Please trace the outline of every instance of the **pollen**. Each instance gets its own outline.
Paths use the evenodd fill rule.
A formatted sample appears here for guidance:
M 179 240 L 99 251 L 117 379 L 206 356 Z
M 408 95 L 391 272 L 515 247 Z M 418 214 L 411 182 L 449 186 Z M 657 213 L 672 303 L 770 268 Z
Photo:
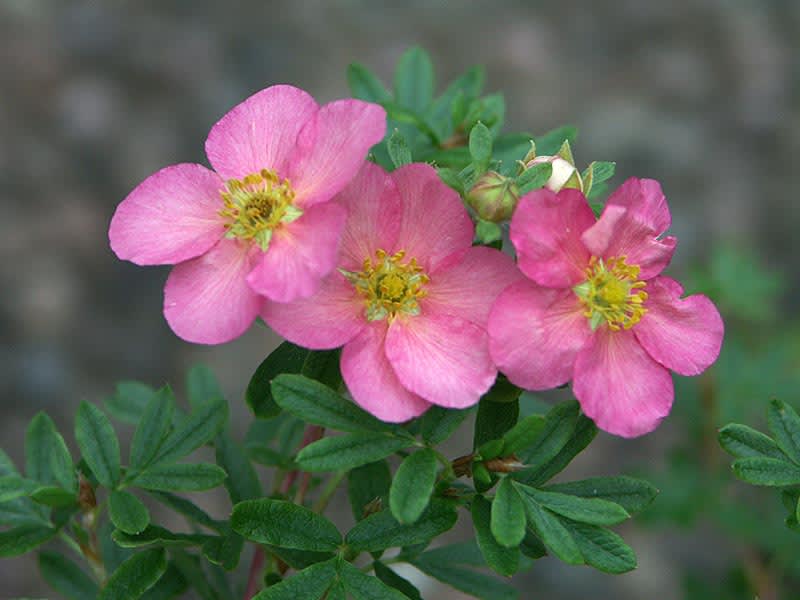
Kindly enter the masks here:
M 225 220 L 226 237 L 255 242 L 263 252 L 267 250 L 274 230 L 282 224 L 294 221 L 302 215 L 302 211 L 293 205 L 295 194 L 288 179 L 280 179 L 274 171 L 263 169 L 258 173 L 250 174 L 241 179 L 231 179 L 226 182 L 226 189 L 220 192 L 224 206 L 219 213 Z
M 585 316 L 589 319 L 591 328 L 595 330 L 605 322 L 612 331 L 629 329 L 639 322 L 648 309 L 643 306 L 648 296 L 644 289 L 647 283 L 639 280 L 640 267 L 636 265 L 627 265 L 625 255 L 604 260 L 593 256 L 585 272 L 587 279 L 573 288 L 585 307 Z
M 369 257 L 364 260 L 362 271 L 354 272 L 340 269 L 341 273 L 353 284 L 358 293 L 363 296 L 365 304 L 365 316 L 370 321 L 392 319 L 401 314 L 414 316 L 420 313 L 419 300 L 426 296 L 425 284 L 429 283 L 429 278 L 418 264 L 414 257 L 404 263 L 406 252 L 402 250 L 389 256 L 383 249 L 376 250 L 374 259 Z

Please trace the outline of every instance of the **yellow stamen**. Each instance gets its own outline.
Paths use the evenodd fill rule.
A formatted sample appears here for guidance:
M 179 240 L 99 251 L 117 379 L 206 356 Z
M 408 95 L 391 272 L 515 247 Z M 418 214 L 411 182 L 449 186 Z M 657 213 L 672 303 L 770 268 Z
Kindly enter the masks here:
M 242 180 L 233 179 L 226 181 L 226 190 L 220 193 L 225 207 L 219 213 L 226 221 L 226 237 L 256 242 L 263 251 L 267 250 L 274 230 L 282 223 L 294 221 L 302 215 L 302 211 L 293 205 L 295 194 L 288 179 L 281 180 L 273 170 L 263 169 L 258 173 L 246 175 Z
M 587 280 L 572 288 L 586 308 L 585 315 L 589 320 L 593 331 L 605 322 L 611 330 L 629 329 L 639 322 L 647 310 L 643 305 L 648 296 L 644 290 L 646 282 L 638 280 L 640 269 L 639 265 L 629 265 L 625 262 L 626 256 L 620 256 L 603 260 L 593 256 L 585 272 Z
M 384 250 L 378 249 L 374 261 L 370 258 L 365 258 L 361 272 L 353 272 L 340 269 L 341 273 L 350 281 L 365 300 L 365 316 L 370 321 L 393 319 L 399 314 L 418 315 L 420 310 L 418 301 L 426 295 L 424 285 L 429 282 L 429 278 L 422 270 L 414 258 L 404 264 L 405 251 L 401 250 L 390 256 Z

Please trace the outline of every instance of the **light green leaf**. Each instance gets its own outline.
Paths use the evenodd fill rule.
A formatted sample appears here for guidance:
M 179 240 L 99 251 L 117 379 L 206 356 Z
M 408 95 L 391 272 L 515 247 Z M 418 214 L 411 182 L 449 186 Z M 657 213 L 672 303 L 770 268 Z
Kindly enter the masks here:
M 548 491 L 555 492 L 588 498 L 600 498 L 617 504 L 631 514 L 641 511 L 653 501 L 658 493 L 657 489 L 647 481 L 627 476 L 619 476 L 615 477 L 600 477 L 550 485 L 543 489 Z
M 772 458 L 755 456 L 735 460 L 732 465 L 733 470 L 736 476 L 744 481 L 754 485 L 773 486 L 784 486 L 800 484 L 800 467 L 788 462 Z
M 218 381 L 209 367 L 199 364 L 192 367 L 188 372 L 186 381 L 187 387 L 187 393 L 190 405 L 194 408 L 198 407 L 209 401 L 225 399 L 223 393 Z
M 226 528 L 222 522 L 216 521 L 200 508 L 186 498 L 166 492 L 150 491 L 150 495 L 166 506 L 182 515 L 188 519 L 215 531 L 224 531 Z
M 387 141 L 387 149 L 390 157 L 395 168 L 399 168 L 412 162 L 412 156 L 406 140 L 399 130 L 396 128 Z
M 128 534 L 120 530 L 115 530 L 111 537 L 118 546 L 126 548 L 138 548 L 152 545 L 178 547 L 179 546 L 193 546 L 205 544 L 209 540 L 214 538 L 212 536 L 201 534 L 189 534 L 175 533 L 156 525 L 149 525 L 145 530 L 137 534 Z
M 397 470 L 390 491 L 390 504 L 391 512 L 400 523 L 414 523 L 426 508 L 430 500 L 437 474 L 437 460 L 435 452 L 429 449 L 422 449 L 406 457 Z
M 768 410 L 768 425 L 776 443 L 780 448 L 790 459 L 796 463 L 800 463 L 800 418 L 791 406 L 777 399 L 773 399 Z
M 225 425 L 228 410 L 227 403 L 223 400 L 213 400 L 194 408 L 190 415 L 165 439 L 152 462 L 153 464 L 171 462 L 187 455 L 194 450 L 215 438 Z
M 495 539 L 501 546 L 510 547 L 519 546 L 525 536 L 526 528 L 526 516 L 523 502 L 510 479 L 504 478 L 497 488 L 496 493 L 491 505 L 491 531 Z
M 174 411 L 174 399 L 171 389 L 167 386 L 152 395 L 144 409 L 143 413 L 134 433 L 130 451 L 130 466 L 132 470 L 142 470 L 148 466 L 158 453 L 164 441 L 171 430 Z
M 42 524 L 26 523 L 0 532 L 0 558 L 4 558 L 24 554 L 50 539 L 58 532 L 53 528 Z
M 432 61 L 427 53 L 419 47 L 411 47 L 401 57 L 397 66 L 394 80 L 396 101 L 402 106 L 421 114 L 432 104 L 434 85 L 434 73 Z
M 379 79 L 370 71 L 364 66 L 358 63 L 351 63 L 347 69 L 347 79 L 350 90 L 353 97 L 370 102 L 381 103 L 391 99 L 391 96 Z
M 305 471 L 327 471 L 349 469 L 382 459 L 412 444 L 413 440 L 395 437 L 379 433 L 353 433 L 344 435 L 324 438 L 305 447 L 297 454 L 296 461 L 300 468 Z
M 28 478 L 46 485 L 52 484 L 77 493 L 77 480 L 71 456 L 62 436 L 58 432 L 52 419 L 41 411 L 31 421 L 26 431 L 25 444 L 26 474 Z
M 564 524 L 570 532 L 587 564 L 607 573 L 618 574 L 624 573 L 635 569 L 637 565 L 636 557 L 633 551 L 619 535 L 604 528 L 592 525 L 565 521 Z
M 477 164 L 482 166 L 484 171 L 492 155 L 492 135 L 488 128 L 483 123 L 479 122 L 470 130 L 469 143 L 469 150 L 473 161 Z
M 495 578 L 462 566 L 466 564 L 472 566 L 483 566 L 483 561 L 478 551 L 478 561 L 463 562 L 448 550 L 454 546 L 447 546 L 424 553 L 411 561 L 413 565 L 426 574 L 461 591 L 484 600 L 519 600 L 519 593 L 508 584 Z M 470 544 L 473 549 L 475 544 Z
M 145 505 L 137 498 L 128 492 L 124 491 L 112 491 L 109 497 L 109 515 L 116 528 L 128 534 L 137 534 L 142 532 L 149 525 L 150 519 L 149 513 Z
M 614 176 L 616 164 L 615 162 L 600 161 L 593 161 L 586 170 L 591 172 L 592 181 L 593 185 L 597 185 L 608 180 Z
M 766 435 L 745 425 L 737 424 L 729 424 L 719 429 L 719 442 L 726 451 L 738 458 L 761 456 L 784 460 L 789 459 L 780 449 L 773 439 Z
M 167 568 L 166 556 L 163 549 L 154 549 L 137 553 L 123 563 L 109 578 L 99 595 L 97 600 L 137 600 L 161 578 Z
M 541 136 L 535 137 L 536 148 L 538 155 L 555 155 L 563 145 L 564 141 L 568 141 L 572 146 L 577 136 L 577 129 L 573 126 L 563 126 L 547 132 Z
M 177 464 L 157 464 L 140 474 L 130 484 L 148 490 L 167 491 L 201 491 L 216 487 L 222 483 L 226 477 L 225 471 L 218 466 L 206 463 L 188 464 L 181 463 Z
M 380 505 L 388 499 L 392 478 L 391 472 L 388 464 L 384 459 L 350 470 L 348 474 L 348 494 L 353 514 L 356 522 L 364 518 L 366 507 L 377 500 L 379 504 L 378 509 L 380 509 Z
M 43 551 L 38 555 L 38 562 L 40 573 L 43 579 L 60 594 L 69 600 L 95 600 L 99 591 L 97 585 L 90 576 L 62 554 Z
M 367 551 L 372 552 L 394 547 L 407 546 L 428 541 L 447 531 L 452 528 L 456 521 L 457 515 L 454 507 L 445 501 L 434 500 L 423 514 L 414 524 L 406 525 L 399 523 L 392 515 L 390 511 L 383 511 L 369 516 L 356 524 L 347 535 L 345 539 L 348 546 L 355 552 Z
M 558 453 L 546 463 L 536 468 L 531 469 L 524 472 L 528 482 L 532 485 L 538 485 L 549 480 L 564 469 L 572 460 L 576 456 L 588 446 L 597 434 L 598 429 L 592 421 L 583 415 L 579 415 L 571 436 Z M 532 462 L 538 462 L 534 460 L 528 462 L 529 466 Z
M 231 571 L 237 567 L 244 544 L 244 539 L 237 533 L 231 531 L 227 535 L 212 537 L 203 544 L 202 549 L 203 555 L 211 562 L 220 566 L 227 571 Z
M 269 544 L 281 547 L 323 552 L 337 550 L 342 540 L 341 535 L 333 523 L 305 507 L 284 501 L 263 498 L 256 500 L 250 500 L 239 503 L 234 508 L 230 523 L 233 529 L 247 539 L 261 543 Z
M 519 565 L 520 552 L 518 548 L 502 547 L 495 538 L 491 530 L 491 513 L 492 507 L 490 502 L 481 496 L 475 496 L 472 502 L 471 512 L 478 545 L 487 563 L 491 569 L 504 576 L 510 576 L 517 572 Z
M 252 600 L 320 600 L 337 576 L 336 565 L 338 558 L 334 558 L 324 562 L 315 564 L 285 579 L 281 582 L 267 588 L 255 596 Z
M 517 483 L 517 488 L 522 495 L 526 496 L 550 511 L 578 522 L 600 525 L 612 525 L 617 524 L 629 518 L 628 512 L 618 504 L 599 498 L 587 498 L 555 492 L 540 490 Z
M 108 488 L 114 488 L 120 481 L 120 451 L 119 442 L 110 420 L 100 409 L 84 401 L 80 405 L 77 413 L 75 427 L 75 437 L 84 459 L 101 485 Z

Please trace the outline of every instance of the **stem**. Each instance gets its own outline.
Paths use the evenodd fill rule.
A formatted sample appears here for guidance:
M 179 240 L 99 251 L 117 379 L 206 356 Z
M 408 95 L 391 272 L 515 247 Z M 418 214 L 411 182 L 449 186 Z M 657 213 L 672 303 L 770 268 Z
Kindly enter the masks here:
M 258 584 L 259 574 L 265 563 L 265 552 L 262 546 L 257 545 L 253 556 L 249 570 L 247 585 L 244 597 L 244 600 L 250 600 L 256 595 Z
M 312 506 L 312 510 L 317 513 L 322 514 L 329 503 L 341 482 L 347 474 L 347 471 L 341 471 L 334 474 L 328 481 L 317 500 Z

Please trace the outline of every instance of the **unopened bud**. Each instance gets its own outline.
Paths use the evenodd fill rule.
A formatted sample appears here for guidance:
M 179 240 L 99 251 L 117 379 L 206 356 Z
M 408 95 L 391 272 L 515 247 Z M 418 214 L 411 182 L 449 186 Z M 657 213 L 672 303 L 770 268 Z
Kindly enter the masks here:
M 519 191 L 513 180 L 493 171 L 487 171 L 478 181 L 466 195 L 467 203 L 478 215 L 483 220 L 497 223 L 510 218 L 519 200 Z
M 567 160 L 557 155 L 553 156 L 545 155 L 541 155 L 525 163 L 525 168 L 529 168 L 534 165 L 549 162 L 552 166 L 552 173 L 544 187 L 554 192 L 557 192 L 565 188 L 574 188 L 582 191 L 582 181 L 581 176 L 576 167 Z

